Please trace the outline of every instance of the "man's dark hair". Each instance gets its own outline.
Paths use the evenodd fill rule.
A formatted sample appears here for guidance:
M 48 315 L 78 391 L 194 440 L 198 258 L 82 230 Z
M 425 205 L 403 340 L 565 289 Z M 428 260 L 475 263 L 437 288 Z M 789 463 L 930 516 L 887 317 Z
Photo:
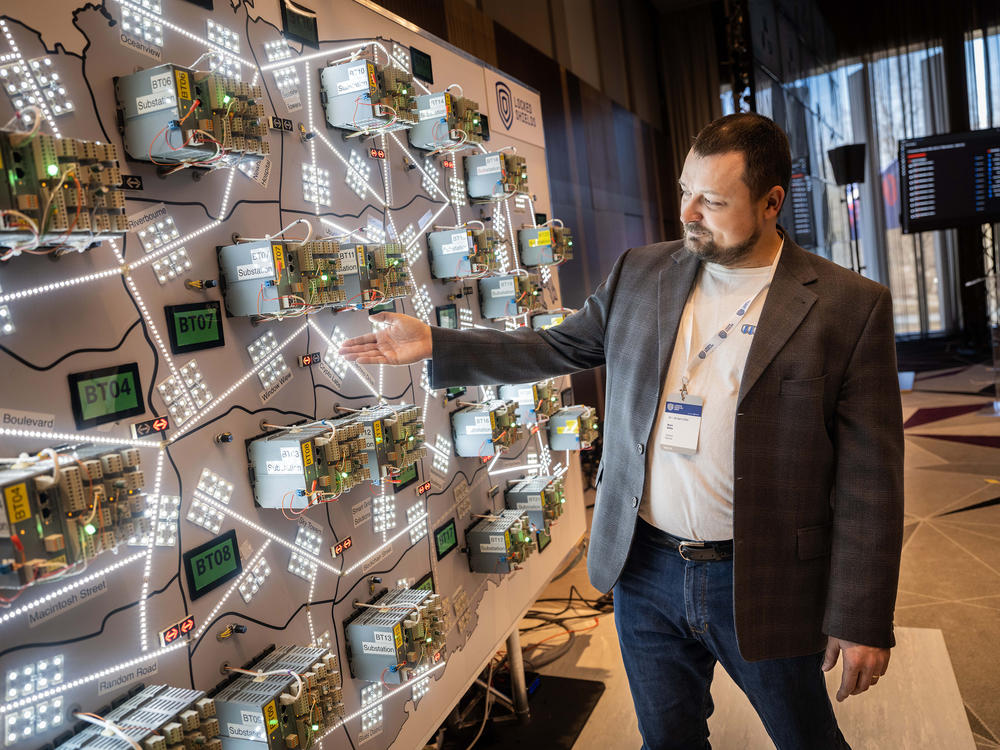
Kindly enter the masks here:
M 702 157 L 736 151 L 743 154 L 745 162 L 743 178 L 750 191 L 752 199 L 759 200 L 775 185 L 781 186 L 787 195 L 791 172 L 791 162 L 789 142 L 785 133 L 772 119 L 753 113 L 739 113 L 725 116 L 715 120 L 703 128 L 696 137 L 693 146 L 694 153 Z

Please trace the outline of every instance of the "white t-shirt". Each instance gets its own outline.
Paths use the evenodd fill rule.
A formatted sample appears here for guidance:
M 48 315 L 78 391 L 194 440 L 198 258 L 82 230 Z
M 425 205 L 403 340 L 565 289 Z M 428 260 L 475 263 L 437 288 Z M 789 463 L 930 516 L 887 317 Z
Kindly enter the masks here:
M 770 281 L 781 254 L 780 247 L 772 265 L 758 268 L 730 268 L 712 263 L 703 263 L 683 311 L 658 408 L 655 426 L 647 452 L 647 481 L 639 514 L 646 522 L 679 538 L 710 541 L 733 539 L 733 456 L 735 412 L 745 364 L 767 293 L 767 287 L 757 296 L 731 334 L 691 371 L 687 387 L 689 395 L 701 397 L 704 401 L 697 453 L 688 455 L 661 448 L 662 420 L 668 394 L 679 393 L 691 359 L 735 316 L 739 306 Z

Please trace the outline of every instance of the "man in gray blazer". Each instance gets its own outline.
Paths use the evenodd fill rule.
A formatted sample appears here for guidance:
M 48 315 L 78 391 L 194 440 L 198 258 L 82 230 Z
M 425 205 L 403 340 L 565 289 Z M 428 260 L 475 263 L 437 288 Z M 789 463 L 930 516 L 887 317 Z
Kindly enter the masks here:
M 865 691 L 885 673 L 894 641 L 892 624 L 902 539 L 902 418 L 895 359 L 891 301 L 888 289 L 797 247 L 776 224 L 791 176 L 787 137 L 771 120 L 754 114 L 736 114 L 712 122 L 697 136 L 681 174 L 683 240 L 633 248 L 619 258 L 609 276 L 579 311 L 547 331 L 460 331 L 430 327 L 408 316 L 384 313 L 387 329 L 346 342 L 341 353 L 361 363 L 406 364 L 433 357 L 433 387 L 531 381 L 607 365 L 604 457 L 599 470 L 588 566 L 591 582 L 603 592 L 615 587 L 615 618 L 645 748 L 709 748 L 710 682 L 718 660 L 748 696 L 778 748 L 845 748 L 821 675 L 845 655 L 838 701 Z

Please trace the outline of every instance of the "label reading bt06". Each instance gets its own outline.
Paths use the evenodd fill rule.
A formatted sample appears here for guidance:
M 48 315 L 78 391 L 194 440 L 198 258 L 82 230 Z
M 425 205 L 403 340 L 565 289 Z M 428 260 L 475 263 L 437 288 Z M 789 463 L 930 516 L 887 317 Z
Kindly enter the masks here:
M 678 393 L 668 394 L 665 410 L 661 420 L 661 429 L 660 446 L 665 450 L 691 455 L 697 452 L 704 400 L 698 396 L 688 395 L 685 399 Z

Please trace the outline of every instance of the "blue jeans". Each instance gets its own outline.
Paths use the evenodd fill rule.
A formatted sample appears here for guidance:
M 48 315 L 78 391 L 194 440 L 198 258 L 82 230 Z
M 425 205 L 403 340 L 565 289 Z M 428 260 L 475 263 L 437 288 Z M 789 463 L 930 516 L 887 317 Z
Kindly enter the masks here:
M 625 667 L 632 693 L 644 750 L 701 750 L 710 748 L 707 720 L 715 708 L 709 691 L 717 660 L 748 697 L 778 750 L 850 750 L 838 727 L 821 669 L 823 652 L 804 656 L 748 662 L 739 654 L 733 615 L 733 561 L 688 562 L 656 536 L 658 532 L 641 520 L 637 521 L 636 537 L 623 574 L 614 589 L 615 617 Z

